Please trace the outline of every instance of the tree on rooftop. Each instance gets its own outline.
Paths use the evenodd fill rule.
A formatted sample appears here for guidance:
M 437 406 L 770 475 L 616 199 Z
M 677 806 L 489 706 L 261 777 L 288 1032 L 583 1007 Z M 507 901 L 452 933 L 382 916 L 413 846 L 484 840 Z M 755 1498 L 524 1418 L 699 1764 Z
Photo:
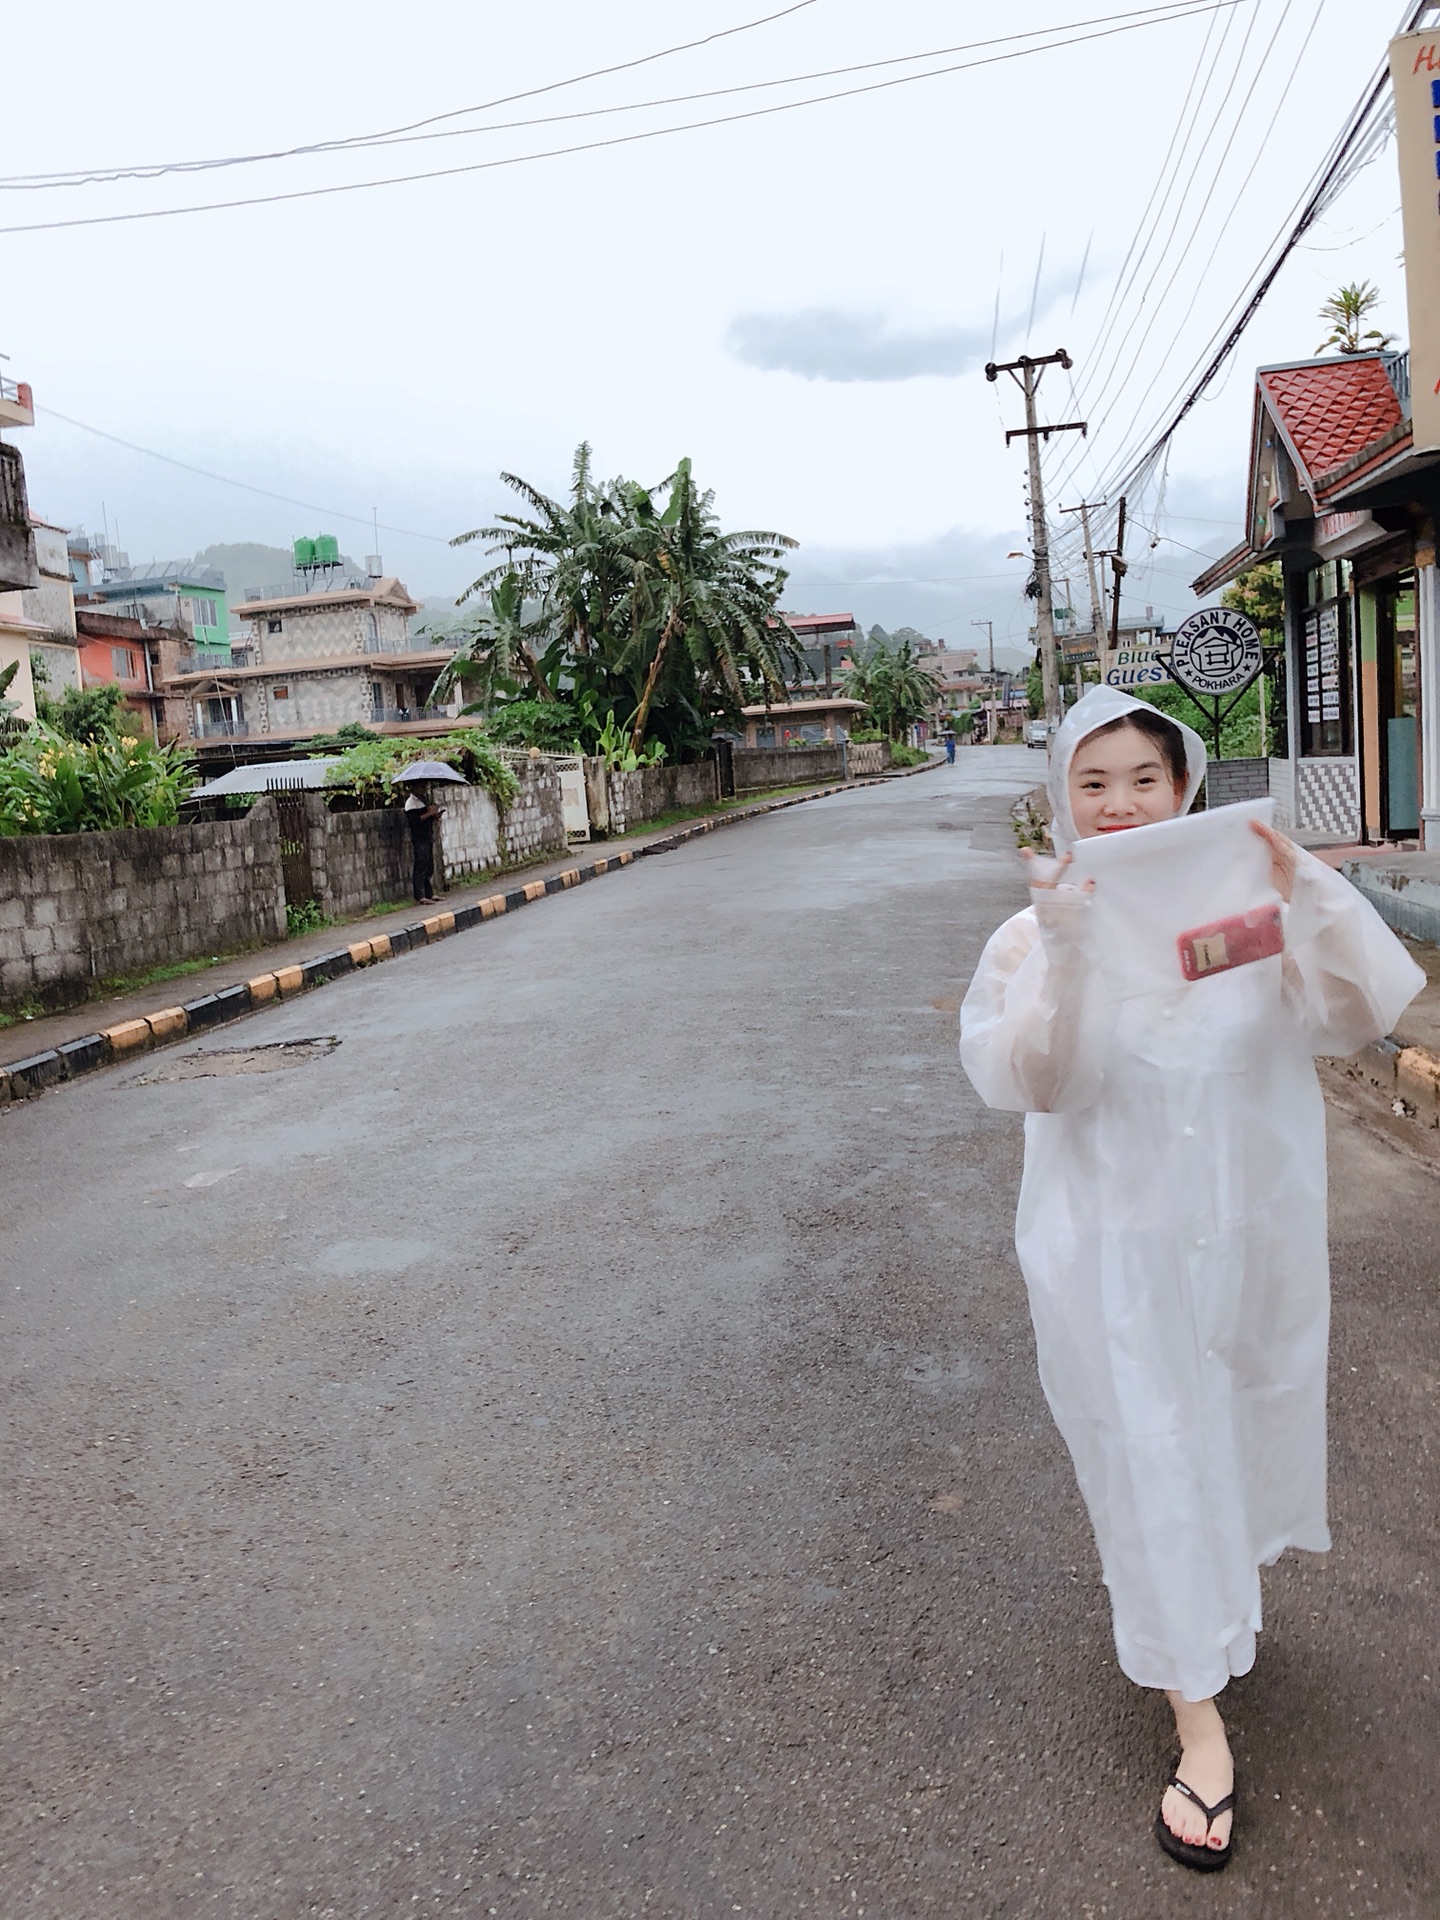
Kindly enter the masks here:
M 1319 317 L 1330 325 L 1330 332 L 1315 350 L 1317 355 L 1333 348 L 1341 354 L 1357 354 L 1372 351 L 1381 351 L 1389 347 L 1393 337 L 1374 328 L 1361 332 L 1365 321 L 1381 301 L 1380 291 L 1366 280 L 1342 286 L 1325 301 L 1319 311 Z

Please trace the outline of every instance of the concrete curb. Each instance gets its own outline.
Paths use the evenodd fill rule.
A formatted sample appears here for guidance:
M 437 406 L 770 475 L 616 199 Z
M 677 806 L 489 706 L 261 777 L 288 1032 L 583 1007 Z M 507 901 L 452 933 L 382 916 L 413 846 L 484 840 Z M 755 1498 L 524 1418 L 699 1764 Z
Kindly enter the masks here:
M 1440 1129 L 1440 1057 L 1424 1046 L 1406 1045 L 1393 1037 L 1366 1046 L 1359 1055 L 1336 1060 L 1332 1063 L 1345 1078 L 1362 1083 L 1382 1097 L 1396 1117 L 1410 1120 L 1429 1130 Z
M 927 765 L 767 802 L 702 820 L 638 848 L 626 848 L 556 874 L 430 917 L 391 934 L 353 942 L 328 954 L 261 974 L 244 983 L 108 1028 L 0 1067 L 0 1106 L 33 1097 L 49 1088 L 233 1021 L 274 1002 L 289 1000 L 353 972 L 428 945 L 634 863 L 638 857 L 667 852 L 722 826 L 931 769 Z

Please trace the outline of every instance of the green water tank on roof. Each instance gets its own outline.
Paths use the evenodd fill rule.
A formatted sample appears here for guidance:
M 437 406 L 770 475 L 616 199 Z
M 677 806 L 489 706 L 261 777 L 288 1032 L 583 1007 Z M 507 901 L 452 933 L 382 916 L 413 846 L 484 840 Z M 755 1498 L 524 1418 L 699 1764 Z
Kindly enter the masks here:
M 314 544 L 317 566 L 337 566 L 340 562 L 340 554 L 337 536 L 323 534 L 316 537 Z
M 316 565 L 316 541 L 308 538 L 297 538 L 293 544 L 293 565 L 298 570 Z

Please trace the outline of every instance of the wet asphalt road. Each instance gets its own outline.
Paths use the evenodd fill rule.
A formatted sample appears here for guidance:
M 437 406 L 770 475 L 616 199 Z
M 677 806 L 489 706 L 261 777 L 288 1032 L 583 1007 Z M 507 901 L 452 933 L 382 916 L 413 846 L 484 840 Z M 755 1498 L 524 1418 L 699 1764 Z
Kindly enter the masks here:
M 1163 1705 L 1117 1673 L 1087 1525 L 1039 1392 L 1010 1229 L 1021 1151 L 1018 1121 L 980 1109 L 955 1061 L 956 1005 L 986 935 L 1023 897 L 1004 816 L 1039 757 L 975 749 L 947 770 L 744 824 L 224 1032 L 207 1051 L 333 1033 L 339 1048 L 279 1072 L 170 1080 L 174 1051 L 0 1113 L 6 1442 L 0 1596 L 4 1697 L 0 1909 L 6 1920 L 525 1915 L 714 1917 L 1109 1916 L 1126 1919 L 1436 1914 L 1434 1683 L 1437 1176 L 1342 1115 L 1332 1125 L 1336 1291 L 1333 1554 L 1289 1559 L 1267 1576 L 1267 1629 L 1256 1671 L 1228 1691 L 1244 1795 L 1234 1866 L 1211 1882 L 1164 1861 L 1148 1833 L 1168 1752 Z

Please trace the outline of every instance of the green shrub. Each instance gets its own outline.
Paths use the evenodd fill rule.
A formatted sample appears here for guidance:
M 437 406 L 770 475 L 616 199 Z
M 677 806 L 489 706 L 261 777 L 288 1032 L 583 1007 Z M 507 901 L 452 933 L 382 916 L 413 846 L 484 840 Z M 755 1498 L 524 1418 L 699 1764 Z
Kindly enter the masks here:
M 903 767 L 912 767 L 926 764 L 930 757 L 926 751 L 912 747 L 904 742 L 891 742 L 890 755 L 892 765 Z
M 159 748 L 149 741 L 109 730 L 88 741 L 70 740 L 45 723 L 36 723 L 0 756 L 0 834 L 51 834 L 171 825 L 178 817 L 180 804 L 194 784 L 195 774 L 182 747 Z
M 318 902 L 311 900 L 299 904 L 287 903 L 285 911 L 287 936 L 292 938 L 321 930 L 331 924 L 322 911 Z
M 327 771 L 326 786 L 365 797 L 389 799 L 393 794 L 395 776 L 420 758 L 441 761 L 490 793 L 500 807 L 506 805 L 519 793 L 519 779 L 492 743 L 475 728 L 464 728 L 437 739 L 377 738 L 354 745 Z

